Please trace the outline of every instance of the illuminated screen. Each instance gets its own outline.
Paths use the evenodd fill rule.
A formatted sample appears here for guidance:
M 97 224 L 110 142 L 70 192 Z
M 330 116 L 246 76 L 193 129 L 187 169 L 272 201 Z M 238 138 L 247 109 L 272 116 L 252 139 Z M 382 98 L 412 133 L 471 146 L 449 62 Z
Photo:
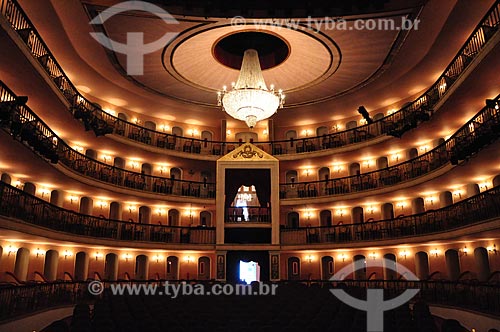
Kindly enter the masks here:
M 243 281 L 248 284 L 249 284 L 253 281 L 259 281 L 260 277 L 260 267 L 258 263 L 252 261 L 248 262 L 240 261 L 239 279 Z

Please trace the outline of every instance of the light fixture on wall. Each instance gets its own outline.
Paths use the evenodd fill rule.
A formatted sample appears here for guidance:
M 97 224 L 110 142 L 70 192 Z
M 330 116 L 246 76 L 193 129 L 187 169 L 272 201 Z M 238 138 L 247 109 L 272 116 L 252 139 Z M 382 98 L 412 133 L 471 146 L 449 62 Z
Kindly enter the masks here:
M 37 259 L 39 256 L 43 256 L 44 255 L 44 251 L 39 248 L 38 247 L 35 251 L 35 252 Z
M 407 256 L 408 256 L 408 252 L 405 250 L 402 251 L 398 254 L 406 260 Z
M 371 252 L 373 253 L 369 253 L 369 257 L 373 259 L 374 261 L 377 257 L 377 256 L 376 252 Z
M 467 255 L 469 251 L 470 250 L 466 247 L 468 246 L 464 246 L 464 248 L 459 249 L 459 253 L 463 256 L 467 256 Z
M 314 255 L 313 255 L 310 254 L 306 256 L 306 259 L 308 263 L 311 263 L 314 259 Z
M 129 262 L 127 261 L 133 257 L 128 253 L 125 253 L 124 255 L 123 253 L 123 259 L 127 262 Z
M 95 260 L 98 261 L 99 259 L 99 258 L 103 257 L 103 254 L 98 252 L 98 250 L 95 254 Z
M 17 250 L 17 248 L 16 248 L 11 245 L 10 244 L 7 248 L 8 257 L 9 255 L 10 257 L 11 253 L 15 253 Z
M 64 253 L 64 257 L 65 261 L 68 257 L 72 257 L 73 255 L 73 253 L 71 251 L 67 250 L 65 250 Z
M 189 256 L 185 256 L 184 260 L 188 263 L 191 263 L 193 259 L 192 258 L 192 257 L 188 255 Z
M 276 112 L 278 108 L 282 108 L 285 101 L 285 96 L 281 89 L 276 92 L 273 85 L 268 89 L 263 77 L 257 51 L 252 49 L 245 50 L 239 76 L 237 82 L 232 85 L 232 90 L 228 91 L 225 85 L 222 91 L 218 91 L 218 105 L 228 114 L 234 118 L 245 122 L 249 128 L 253 128 L 259 121 L 269 118 Z
M 346 255 L 342 253 L 342 254 L 339 255 L 340 259 L 342 259 L 342 262 L 345 262 L 346 256 Z
M 68 196 L 69 202 L 70 200 L 70 204 L 72 204 L 78 200 L 78 197 L 73 195 L 69 195 L 71 196 Z
M 163 260 L 163 256 L 158 254 L 157 253 L 154 257 L 153 255 L 153 259 L 156 260 L 157 264 L 158 263 Z
M 430 250 L 430 254 L 436 257 L 438 257 L 440 251 L 436 248 L 432 250 Z
M 129 213 L 135 212 L 137 208 L 135 207 L 137 206 L 129 205 L 128 207 Z
M 496 255 L 497 255 L 497 253 L 496 244 L 492 244 L 494 245 L 492 246 L 487 247 L 487 251 L 490 253 L 492 253 Z

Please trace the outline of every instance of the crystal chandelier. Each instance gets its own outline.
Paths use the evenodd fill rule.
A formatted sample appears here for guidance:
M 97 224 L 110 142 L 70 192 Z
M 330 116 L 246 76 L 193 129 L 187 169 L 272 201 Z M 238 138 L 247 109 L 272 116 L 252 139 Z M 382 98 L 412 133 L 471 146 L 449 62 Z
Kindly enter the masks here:
M 255 126 L 257 122 L 269 118 L 276 112 L 278 108 L 282 108 L 285 101 L 285 96 L 282 90 L 275 91 L 272 84 L 268 90 L 263 77 L 257 51 L 253 49 L 250 49 L 245 51 L 239 76 L 237 82 L 232 84 L 232 90 L 228 91 L 225 85 L 222 91 L 218 91 L 218 105 L 222 107 L 224 111 L 234 118 L 245 122 L 251 129 Z

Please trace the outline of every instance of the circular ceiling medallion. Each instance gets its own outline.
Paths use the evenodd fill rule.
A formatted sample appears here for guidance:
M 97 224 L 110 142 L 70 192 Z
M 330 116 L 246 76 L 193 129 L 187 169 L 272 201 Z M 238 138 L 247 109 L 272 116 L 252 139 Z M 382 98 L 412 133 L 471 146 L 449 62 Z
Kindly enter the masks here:
M 340 51 L 334 41 L 327 36 L 304 28 L 292 29 L 250 24 L 240 25 L 233 25 L 225 23 L 217 23 L 200 26 L 180 35 L 170 44 L 165 47 L 163 54 L 163 63 L 165 70 L 179 81 L 200 90 L 199 95 L 202 90 L 210 94 L 205 97 L 214 98 L 215 92 L 237 80 L 244 51 L 250 48 L 256 49 L 259 53 L 259 58 L 266 84 L 272 84 L 284 90 L 289 98 L 287 106 L 298 102 L 303 102 L 302 98 L 294 100 L 298 95 L 288 94 L 297 91 L 307 90 L 331 78 L 339 67 L 341 60 Z
M 261 69 L 266 70 L 277 66 L 284 62 L 288 57 L 290 52 L 289 46 L 284 40 L 273 34 L 253 31 L 246 31 L 242 32 L 237 32 L 226 36 L 216 41 L 213 47 L 213 55 L 218 62 L 228 67 L 239 70 L 241 67 L 244 52 L 249 49 L 254 49 L 258 52 Z

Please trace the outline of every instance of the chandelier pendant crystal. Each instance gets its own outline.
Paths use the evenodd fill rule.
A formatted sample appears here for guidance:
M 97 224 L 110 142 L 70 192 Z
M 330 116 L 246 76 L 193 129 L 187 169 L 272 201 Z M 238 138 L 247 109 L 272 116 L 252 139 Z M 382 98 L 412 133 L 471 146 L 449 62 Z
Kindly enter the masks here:
M 273 84 L 268 89 L 264 80 L 261 69 L 257 50 L 250 49 L 245 51 L 239 76 L 237 82 L 232 84 L 232 88 L 229 92 L 224 85 L 223 90 L 218 92 L 218 105 L 227 113 L 234 118 L 245 122 L 249 128 L 253 128 L 257 122 L 268 118 L 277 112 L 277 108 L 282 108 L 285 101 L 285 96 L 282 90 L 275 91 Z

